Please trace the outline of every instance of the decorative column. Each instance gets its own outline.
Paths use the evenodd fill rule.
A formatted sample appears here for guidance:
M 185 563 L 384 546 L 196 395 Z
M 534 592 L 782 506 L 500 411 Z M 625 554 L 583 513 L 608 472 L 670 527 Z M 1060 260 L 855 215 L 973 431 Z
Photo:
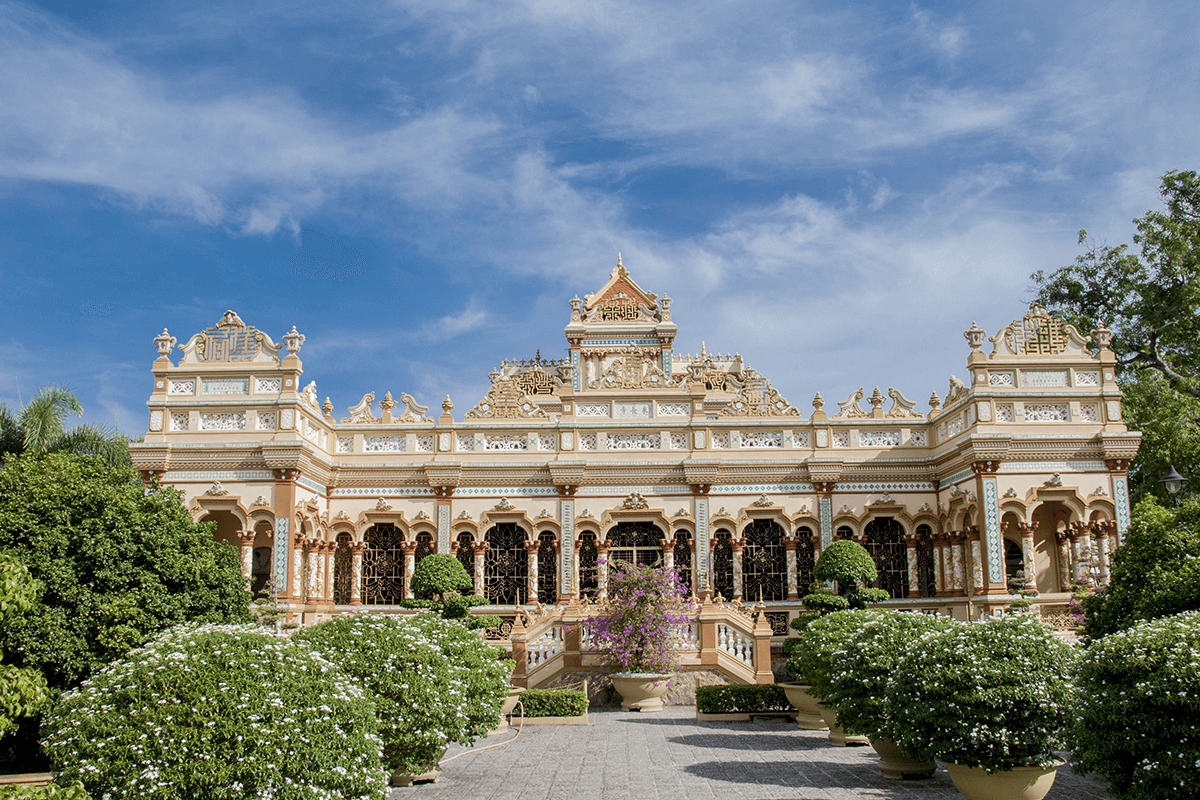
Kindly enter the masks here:
M 1127 472 L 1131 463 L 1131 459 L 1106 459 L 1105 463 L 1111 473 L 1112 489 L 1112 495 L 1116 517 L 1116 539 L 1113 544 L 1114 548 L 1120 545 L 1130 525 L 1130 510 Z
M 1071 570 L 1072 581 L 1076 585 L 1085 585 L 1090 581 L 1088 576 L 1090 554 L 1088 550 L 1091 540 L 1091 536 L 1086 523 L 1076 522 L 1070 524 Z
M 666 569 L 674 569 L 674 541 L 670 539 L 661 539 L 660 544 L 663 555 L 663 564 Z
M 292 576 L 293 598 L 296 603 L 304 602 L 307 584 L 304 579 L 304 570 L 306 561 L 305 548 L 305 540 L 301 531 L 296 531 L 293 535 L 293 571 Z
M 433 487 L 436 496 L 438 533 L 437 542 L 437 553 L 448 553 L 451 539 L 451 527 L 452 497 L 455 491 L 455 486 L 442 485 Z
M 306 558 L 306 574 L 305 586 L 306 604 L 315 606 L 319 601 L 319 553 L 318 549 L 320 542 L 315 538 L 307 539 L 305 552 Z
M 973 525 L 968 528 L 967 534 L 970 541 L 970 550 L 972 562 L 972 583 L 970 595 L 982 595 L 987 591 L 984 582 L 984 568 L 981 550 L 981 534 L 978 526 Z
M 941 532 L 932 534 L 934 550 L 935 594 L 940 597 L 950 594 L 950 581 L 949 577 L 948 536 Z
M 527 603 L 535 603 L 538 601 L 538 558 L 540 546 L 540 542 L 536 541 L 526 541 L 527 557 Z
M 324 555 L 323 563 L 324 585 L 324 590 L 323 595 L 326 602 L 332 603 L 334 599 L 335 578 L 334 561 L 335 553 L 338 546 L 336 542 L 328 541 L 323 543 Z
M 1099 578 L 1101 587 L 1108 585 L 1111 579 L 1110 543 L 1115 535 L 1116 524 L 1112 521 L 1100 521 L 1097 525 L 1096 533 L 1097 539 L 1097 547 L 1099 562 Z
M 271 576 L 277 597 L 281 602 L 293 598 L 298 602 L 302 593 L 302 586 L 294 579 L 298 571 L 293 565 L 301 556 L 295 553 L 292 546 L 295 542 L 293 538 L 290 522 L 296 499 L 296 481 L 301 473 L 296 469 L 277 469 L 273 471 L 275 482 L 273 501 L 273 511 L 275 519 Z
M 743 596 L 743 569 L 742 558 L 745 541 L 742 537 L 731 539 L 733 578 L 733 599 L 737 600 L 741 600 Z
M 413 572 L 415 569 L 415 551 L 417 546 L 417 542 L 406 542 L 401 543 L 401 547 L 404 559 L 403 599 L 413 599 L 410 584 Z
M 473 590 L 474 594 L 482 596 L 484 593 L 484 580 L 485 554 L 487 547 L 487 542 L 472 542 L 473 562 Z
M 797 582 L 797 539 L 794 535 L 784 536 L 785 558 L 787 577 L 787 600 L 792 602 L 800 600 Z
M 561 543 L 559 568 L 561 574 L 559 584 L 560 601 L 566 602 L 570 596 L 577 595 L 578 583 L 578 570 L 575 561 L 575 522 L 574 497 L 578 487 L 571 485 L 558 485 L 559 507 L 560 539 Z
M 812 535 L 811 540 L 813 546 L 814 564 L 820 557 L 823 550 L 822 543 L 822 537 L 820 533 L 816 533 Z M 804 587 L 805 591 L 807 592 L 808 587 Z
M 964 531 L 951 532 L 952 585 L 951 589 L 953 596 L 966 596 L 965 576 Z
M 694 516 L 696 523 L 696 539 L 694 545 L 693 567 L 694 581 L 693 593 L 703 594 L 704 590 L 710 589 L 709 580 L 711 569 L 711 555 L 709 521 L 709 493 L 712 485 L 694 483 L 689 486 L 693 492 Z
M 1017 526 L 1021 536 L 1023 563 L 1023 567 L 1025 574 L 1025 581 L 1023 589 L 1037 591 L 1036 570 L 1036 562 L 1034 532 L 1034 527 L 1021 521 Z
M 1060 591 L 1066 592 L 1070 591 L 1071 581 L 1071 559 L 1070 538 L 1069 531 L 1065 529 L 1055 533 L 1059 549 L 1059 571 Z
M 597 567 L 598 599 L 602 601 L 607 599 L 608 577 L 608 570 L 607 553 L 609 545 L 608 541 L 597 541 L 596 545 L 597 553 Z
M 972 466 L 976 479 L 978 496 L 981 500 L 982 536 L 977 563 L 981 565 L 978 573 L 981 579 L 977 589 L 979 593 L 997 595 L 1008 595 L 1005 572 L 1005 562 L 1000 521 L 998 482 L 996 476 L 1000 464 L 1000 460 L 983 460 L 974 462 Z
M 820 530 L 820 547 L 818 551 L 822 552 L 833 540 L 832 521 L 833 517 L 832 504 L 832 493 L 837 483 L 829 481 L 827 482 L 814 482 L 813 486 L 818 495 L 818 511 Z
M 249 582 L 252 576 L 253 554 L 253 546 L 255 538 L 255 533 L 252 529 L 251 531 L 239 531 L 238 534 L 243 577 Z
M 920 592 L 917 550 L 917 534 L 913 532 L 907 532 L 905 536 L 906 551 L 908 567 L 908 598 L 920 598 Z
M 352 563 L 351 570 L 350 605 L 357 606 L 362 605 L 361 595 L 363 572 L 363 552 L 366 544 L 362 542 L 351 542 L 350 546 Z

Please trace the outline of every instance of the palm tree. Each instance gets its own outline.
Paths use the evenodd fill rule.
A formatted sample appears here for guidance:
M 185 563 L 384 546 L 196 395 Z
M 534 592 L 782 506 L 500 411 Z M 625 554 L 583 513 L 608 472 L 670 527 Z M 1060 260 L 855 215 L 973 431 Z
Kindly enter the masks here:
M 27 453 L 42 455 L 51 452 L 63 452 L 81 455 L 99 455 L 112 467 L 130 466 L 128 448 L 129 438 L 116 431 L 93 425 L 81 424 L 67 431 L 64 426 L 68 414 L 82 415 L 82 405 L 66 386 L 58 387 L 44 387 L 14 416 L 7 406 L 0 402 L 0 458 Z

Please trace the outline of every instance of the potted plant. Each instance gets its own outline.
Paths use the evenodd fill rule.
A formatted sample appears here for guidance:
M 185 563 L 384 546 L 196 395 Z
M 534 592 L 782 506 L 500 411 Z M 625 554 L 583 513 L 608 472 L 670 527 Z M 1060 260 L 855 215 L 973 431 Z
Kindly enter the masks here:
M 674 569 L 616 562 L 611 568 L 608 586 L 608 601 L 602 612 L 589 618 L 586 623 L 596 644 L 607 651 L 607 659 L 613 686 L 622 697 L 622 710 L 659 711 L 678 657 L 671 640 L 676 627 L 691 621 L 693 614 L 686 587 Z
M 947 762 L 952 780 L 967 800 L 1039 800 L 1049 791 L 1061 762 L 1053 752 L 1064 745 L 1063 735 L 1072 718 L 1071 678 L 1075 661 L 1074 650 L 1040 621 L 1027 615 L 1013 615 L 972 623 L 955 624 L 944 630 L 931 630 L 913 641 L 899 661 L 886 692 L 891 731 L 899 747 L 913 753 L 928 752 Z
M 403 618 L 365 614 L 346 614 L 298 632 L 292 639 L 310 644 L 362 686 L 374 701 L 383 745 L 383 763 L 391 772 L 394 786 L 438 779 L 438 762 L 450 741 L 466 746 L 495 728 L 507 690 L 513 661 L 497 659 L 497 649 L 457 622 L 443 619 L 431 612 Z
M 838 724 L 847 730 L 866 735 L 880 758 L 878 765 L 886 778 L 930 777 L 936 768 L 932 753 L 905 751 L 896 745 L 893 715 L 888 704 L 886 691 L 889 678 L 896 669 L 910 643 L 929 631 L 945 629 L 954 623 L 945 617 L 883 609 L 863 611 L 865 620 L 845 645 L 835 653 L 831 666 L 828 703 L 836 708 Z
M 819 701 L 819 712 L 829 730 L 829 741 L 839 746 L 868 744 L 867 738 L 862 735 L 848 733 L 838 725 L 835 708 L 827 703 L 833 688 L 832 679 L 834 664 L 838 653 L 870 617 L 865 610 L 846 610 L 820 616 L 806 626 L 798 639 L 795 653 L 786 664 L 788 671 L 802 675 L 808 682 L 807 694 Z
M 788 671 L 796 676 L 798 680 L 779 683 L 788 701 L 797 712 L 796 719 L 798 728 L 808 730 L 827 730 L 828 727 L 821 715 L 817 699 L 809 693 L 810 685 L 800 672 L 798 662 L 791 658 L 801 652 L 802 640 L 799 636 L 793 636 L 783 641 L 783 653 L 789 657 L 786 666 Z M 809 623 L 818 617 L 818 613 L 807 613 L 799 615 L 789 623 L 789 627 L 798 632 L 802 633 Z
M 1197 763 L 1200 759 L 1200 736 L 1194 722 L 1200 715 L 1200 612 L 1192 611 L 1141 623 L 1092 642 L 1081 659 L 1076 682 L 1077 711 L 1071 734 L 1073 766 L 1078 773 L 1095 772 L 1108 777 L 1114 794 L 1121 800 L 1169 800 L 1185 795 L 1187 785 L 1195 785 Z

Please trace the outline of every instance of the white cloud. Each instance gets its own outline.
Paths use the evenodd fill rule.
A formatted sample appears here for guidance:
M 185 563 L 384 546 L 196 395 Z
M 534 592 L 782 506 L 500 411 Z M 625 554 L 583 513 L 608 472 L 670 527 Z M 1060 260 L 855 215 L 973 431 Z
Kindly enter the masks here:
M 950 59 L 958 58 L 970 39 L 966 27 L 956 23 L 940 23 L 930 11 L 918 7 L 914 4 L 910 9 L 910 21 L 917 39 L 938 55 Z

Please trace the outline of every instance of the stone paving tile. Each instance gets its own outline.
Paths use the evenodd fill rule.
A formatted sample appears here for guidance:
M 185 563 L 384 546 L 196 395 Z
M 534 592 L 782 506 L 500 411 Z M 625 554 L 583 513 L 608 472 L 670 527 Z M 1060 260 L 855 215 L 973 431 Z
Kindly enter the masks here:
M 930 780 L 896 781 L 884 779 L 875 765 L 876 757 L 871 747 L 834 747 L 823 732 L 800 730 L 785 722 L 766 720 L 744 723 L 696 723 L 693 707 L 671 707 L 656 714 L 593 710 L 589 726 L 529 726 L 514 739 L 511 733 L 482 740 L 473 748 L 452 747 L 446 753 L 443 775 L 439 783 L 392 789 L 391 800 L 952 800 L 961 798 L 943 767 Z M 1064 767 L 1046 800 L 1114 800 L 1102 779 L 1078 776 Z

